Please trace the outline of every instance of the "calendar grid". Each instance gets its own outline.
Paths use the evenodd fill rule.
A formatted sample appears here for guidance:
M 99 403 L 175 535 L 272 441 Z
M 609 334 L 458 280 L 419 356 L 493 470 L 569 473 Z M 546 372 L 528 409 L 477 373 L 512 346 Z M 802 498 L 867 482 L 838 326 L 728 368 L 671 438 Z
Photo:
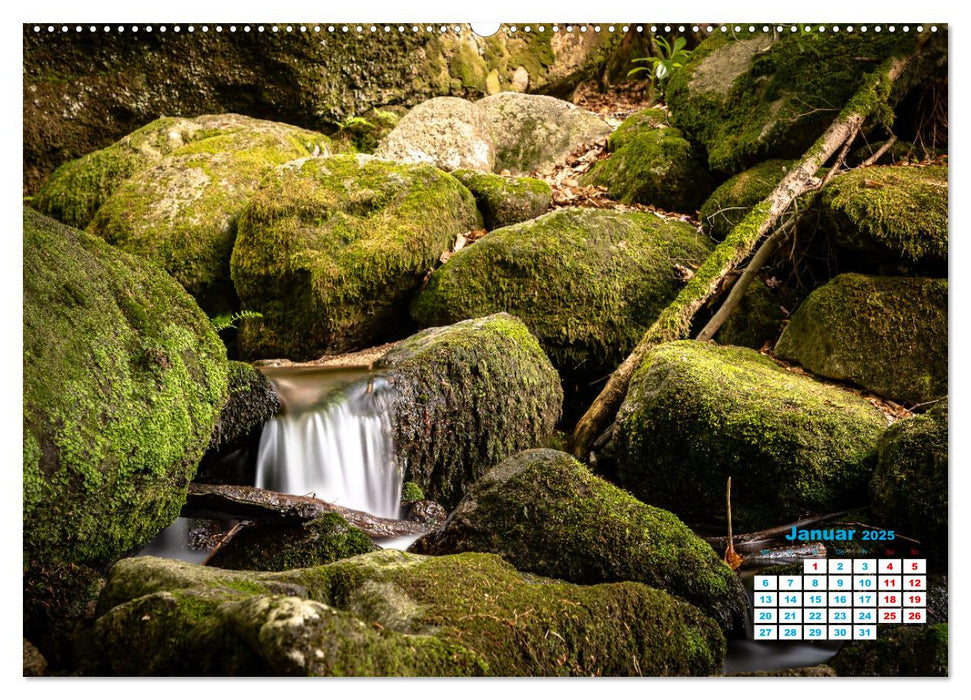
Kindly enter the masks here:
M 926 622 L 926 559 L 827 559 L 804 559 L 802 574 L 760 575 L 755 577 L 753 597 L 754 639 L 768 641 L 876 640 L 879 627 L 890 624 L 922 624 Z

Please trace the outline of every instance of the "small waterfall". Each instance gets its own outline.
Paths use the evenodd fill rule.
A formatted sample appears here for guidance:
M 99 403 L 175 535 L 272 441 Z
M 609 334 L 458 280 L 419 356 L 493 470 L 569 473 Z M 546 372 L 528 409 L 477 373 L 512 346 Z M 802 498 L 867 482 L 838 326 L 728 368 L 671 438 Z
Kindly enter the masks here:
M 257 456 L 256 486 L 286 493 L 315 496 L 329 502 L 382 517 L 398 518 L 402 476 L 395 463 L 389 412 L 389 388 L 384 378 L 359 371 L 280 368 L 265 371 L 284 403 L 284 411 L 264 426 Z

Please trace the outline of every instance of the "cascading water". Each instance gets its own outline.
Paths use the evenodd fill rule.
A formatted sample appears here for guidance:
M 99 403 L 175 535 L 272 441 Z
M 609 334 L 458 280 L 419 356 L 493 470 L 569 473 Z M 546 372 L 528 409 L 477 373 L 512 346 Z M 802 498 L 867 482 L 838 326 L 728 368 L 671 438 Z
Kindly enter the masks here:
M 265 372 L 281 398 L 283 411 L 264 426 L 257 455 L 256 486 L 286 493 L 308 495 L 346 507 L 388 518 L 398 518 L 402 481 L 402 475 L 395 462 L 389 413 L 389 386 L 382 377 L 359 370 L 324 370 L 312 368 L 266 368 Z

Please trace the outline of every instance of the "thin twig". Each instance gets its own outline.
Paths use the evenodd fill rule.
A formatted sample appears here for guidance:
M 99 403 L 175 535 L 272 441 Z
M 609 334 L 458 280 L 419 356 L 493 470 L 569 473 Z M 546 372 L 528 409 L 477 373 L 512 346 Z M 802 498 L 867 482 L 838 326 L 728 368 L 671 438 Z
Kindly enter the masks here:
M 874 154 L 861 163 L 860 167 L 866 167 L 875 163 L 897 142 L 898 138 L 896 135 L 892 135 Z

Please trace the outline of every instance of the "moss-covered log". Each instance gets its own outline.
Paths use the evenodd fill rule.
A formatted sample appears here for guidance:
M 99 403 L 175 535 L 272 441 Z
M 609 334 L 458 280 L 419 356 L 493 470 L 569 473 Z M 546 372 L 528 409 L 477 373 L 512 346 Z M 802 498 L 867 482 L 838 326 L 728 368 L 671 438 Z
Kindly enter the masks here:
M 920 39 L 914 53 L 906 57 L 889 59 L 865 79 L 863 87 L 853 96 L 830 126 L 784 177 L 771 194 L 754 207 L 713 252 L 675 299 L 660 315 L 625 361 L 613 372 L 605 387 L 578 423 L 572 437 L 572 449 L 577 458 L 588 459 L 590 445 L 607 428 L 625 396 L 631 376 L 653 345 L 682 338 L 687 334 L 694 316 L 706 301 L 718 292 L 727 274 L 745 260 L 797 197 L 815 185 L 815 175 L 826 160 L 856 134 L 866 119 L 878 111 L 886 108 L 891 88 L 923 45 Z

